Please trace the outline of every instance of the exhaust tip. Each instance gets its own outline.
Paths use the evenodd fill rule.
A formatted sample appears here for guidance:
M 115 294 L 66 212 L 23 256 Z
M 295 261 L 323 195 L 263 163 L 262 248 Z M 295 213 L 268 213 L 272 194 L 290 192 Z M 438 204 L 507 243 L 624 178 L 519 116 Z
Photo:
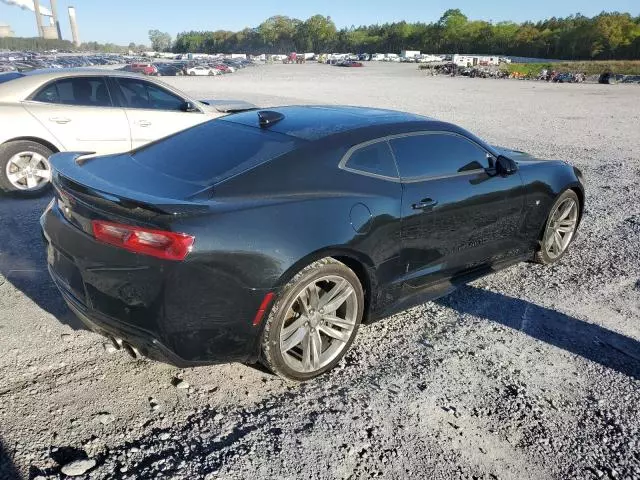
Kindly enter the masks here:
M 137 359 L 141 358 L 141 355 L 137 348 L 127 343 L 123 342 L 123 346 L 122 347 L 132 358 Z

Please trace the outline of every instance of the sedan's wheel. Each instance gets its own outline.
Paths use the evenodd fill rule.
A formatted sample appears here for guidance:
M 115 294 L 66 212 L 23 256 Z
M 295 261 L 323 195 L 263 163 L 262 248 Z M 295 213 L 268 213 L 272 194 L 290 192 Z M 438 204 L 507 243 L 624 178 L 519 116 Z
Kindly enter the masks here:
M 348 350 L 356 335 L 363 313 L 364 298 L 361 284 L 354 272 L 342 263 L 327 257 L 310 265 L 297 274 L 284 288 L 267 321 L 263 335 L 262 360 L 273 372 L 283 377 L 300 381 L 310 379 L 323 373 L 334 367 Z
M 566 253 L 567 249 L 574 237 L 578 223 L 580 211 L 580 205 L 579 200 L 575 192 L 571 190 L 566 190 L 558 199 L 554 204 L 550 212 L 540 244 L 540 249 L 536 254 L 535 259 L 538 263 L 549 264 L 556 262 Z
M 28 195 L 36 195 L 43 192 L 49 185 L 51 178 L 51 169 L 48 158 L 53 152 L 39 143 L 28 141 L 15 141 L 0 146 L 0 190 L 7 192 L 17 192 Z

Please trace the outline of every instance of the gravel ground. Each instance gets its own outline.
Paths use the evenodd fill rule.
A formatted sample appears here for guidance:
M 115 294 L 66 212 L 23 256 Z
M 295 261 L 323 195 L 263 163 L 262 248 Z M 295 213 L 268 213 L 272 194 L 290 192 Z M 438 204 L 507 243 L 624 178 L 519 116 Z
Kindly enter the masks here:
M 262 106 L 303 103 L 341 103 L 396 108 L 459 123 L 492 142 L 545 157 L 568 159 L 584 171 L 587 181 L 587 205 L 579 237 L 562 263 L 550 268 L 524 263 L 475 282 L 440 300 L 426 304 L 362 328 L 352 350 L 335 371 L 303 385 L 287 383 L 256 368 L 235 364 L 182 370 L 111 351 L 99 337 L 86 331 L 65 307 L 47 276 L 37 220 L 48 199 L 0 198 L 0 478 L 66 478 L 67 473 L 93 479 L 139 478 L 204 479 L 340 478 L 591 479 L 640 479 L 640 201 L 640 88 L 636 85 L 577 85 L 425 76 L 412 65 L 368 64 L 360 70 L 309 64 L 263 66 L 220 78 L 167 78 L 169 82 L 196 96 L 245 99 Z

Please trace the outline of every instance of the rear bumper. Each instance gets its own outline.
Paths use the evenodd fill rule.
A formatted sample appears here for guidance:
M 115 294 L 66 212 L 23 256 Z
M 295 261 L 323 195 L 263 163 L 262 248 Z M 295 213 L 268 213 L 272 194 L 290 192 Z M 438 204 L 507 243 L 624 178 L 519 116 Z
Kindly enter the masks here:
M 151 359 L 171 364 L 180 367 L 185 367 L 211 362 L 195 362 L 186 360 L 175 353 L 161 342 L 150 332 L 128 325 L 108 316 L 95 311 L 91 311 L 84 305 L 71 293 L 62 279 L 49 267 L 49 272 L 52 278 L 72 312 L 92 331 L 110 339 L 119 339 L 135 348 L 143 355 Z
M 263 326 L 253 326 L 252 321 L 266 292 L 262 289 L 252 289 L 241 283 L 236 276 L 220 267 L 214 256 L 182 262 L 166 261 L 133 253 L 97 242 L 94 238 L 70 223 L 55 205 L 51 205 L 41 216 L 41 224 L 46 243 L 49 272 L 70 308 L 90 329 L 105 336 L 120 339 L 138 349 L 140 353 L 153 359 L 180 366 L 189 366 L 232 362 L 252 362 L 258 358 L 257 344 Z

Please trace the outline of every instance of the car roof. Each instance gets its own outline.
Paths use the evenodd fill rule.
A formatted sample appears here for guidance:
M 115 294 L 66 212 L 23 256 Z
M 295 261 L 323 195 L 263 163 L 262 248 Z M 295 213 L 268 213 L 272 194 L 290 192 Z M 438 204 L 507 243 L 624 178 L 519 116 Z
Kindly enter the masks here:
M 64 78 L 95 76 L 111 76 L 137 78 L 144 78 L 148 81 L 152 81 L 160 84 L 165 88 L 174 91 L 176 90 L 156 80 L 151 80 L 147 77 L 139 73 L 118 70 L 91 68 L 54 68 L 50 69 L 38 69 L 27 72 L 22 72 L 23 76 L 7 82 L 0 84 L 0 101 L 12 102 L 21 101 L 28 97 L 41 86 L 53 80 Z
M 305 140 L 314 141 L 332 135 L 370 127 L 388 126 L 411 123 L 428 123 L 437 121 L 432 118 L 414 114 L 377 108 L 347 106 L 315 105 L 306 105 L 302 106 L 289 106 L 267 109 L 281 114 L 283 118 L 267 128 L 271 131 L 291 136 Z M 259 120 L 256 110 L 226 116 L 221 120 L 259 128 Z

